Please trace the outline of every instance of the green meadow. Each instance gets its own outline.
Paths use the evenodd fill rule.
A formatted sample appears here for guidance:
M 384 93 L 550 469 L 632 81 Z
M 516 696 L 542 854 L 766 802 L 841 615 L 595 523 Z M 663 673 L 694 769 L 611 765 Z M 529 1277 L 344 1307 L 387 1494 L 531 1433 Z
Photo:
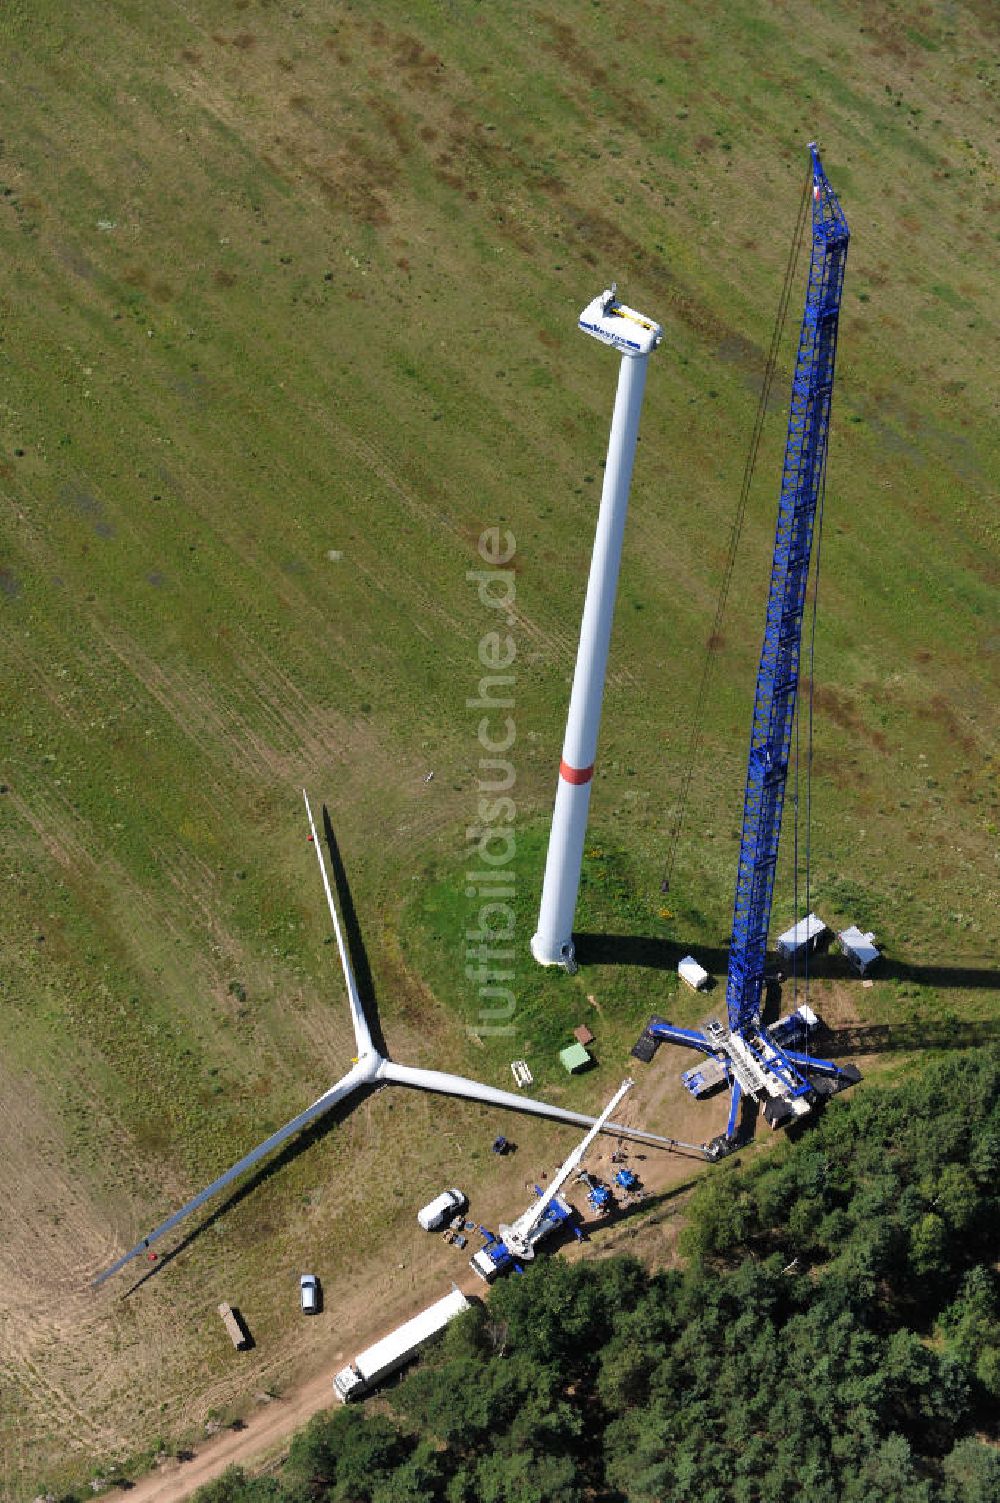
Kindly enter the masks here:
M 0 627 L 3 889 L 0 929 L 0 1194 L 7 1209 L 0 1261 L 0 1491 L 16 1500 L 138 1464 L 324 1358 L 293 1321 L 298 1268 L 323 1262 L 331 1293 L 393 1263 L 418 1188 L 499 1173 L 487 1150 L 494 1124 L 472 1109 L 383 1093 L 284 1162 L 128 1299 L 129 1276 L 95 1296 L 88 1281 L 120 1251 L 348 1068 L 353 1041 L 299 790 L 331 810 L 389 1044 L 397 1057 L 510 1084 L 510 1059 L 528 1057 L 540 1091 L 588 1111 L 608 1095 L 649 1012 L 699 1015 L 676 991 L 675 958 L 691 949 L 724 976 L 749 729 L 804 270 L 799 268 L 669 893 L 659 891 L 692 737 L 694 705 L 812 137 L 852 226 L 830 444 L 815 666 L 810 898 L 828 922 L 874 929 L 887 961 L 874 989 L 848 984 L 835 964 L 813 986 L 846 1023 L 906 1042 L 873 1057 L 873 1071 L 914 1069 L 922 1050 L 996 1029 L 998 545 L 994 382 L 997 233 L 995 15 L 982 3 L 540 3 L 206 0 L 158 5 L 106 0 L 79 7 L 36 0 L 3 8 L 0 173 Z M 528 957 L 616 379 L 616 357 L 576 332 L 578 310 L 614 278 L 625 300 L 665 325 L 650 368 L 632 492 L 578 925 L 591 941 L 577 977 L 541 973 Z M 480 792 L 479 642 L 496 625 L 469 577 L 487 528 L 513 535 L 515 1034 L 485 1034 L 464 951 L 478 910 L 466 887 Z M 251 1311 L 258 1346 L 242 1370 L 222 1347 L 213 1306 L 228 1297 Z M 578 1021 L 595 1027 L 599 1070 L 569 1082 L 554 1057 Z M 773 931 L 793 921 L 796 889 L 786 840 Z M 552 1134 L 517 1124 L 533 1153 L 555 1156 Z

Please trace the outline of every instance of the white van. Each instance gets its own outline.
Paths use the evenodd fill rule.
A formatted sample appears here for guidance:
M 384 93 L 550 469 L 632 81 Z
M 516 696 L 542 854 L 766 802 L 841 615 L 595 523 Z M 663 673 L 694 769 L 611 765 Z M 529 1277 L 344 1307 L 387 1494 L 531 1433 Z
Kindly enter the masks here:
M 418 1223 L 425 1231 L 436 1231 L 443 1227 L 452 1216 L 464 1210 L 468 1204 L 466 1196 L 456 1187 L 443 1192 L 420 1210 L 417 1214 Z

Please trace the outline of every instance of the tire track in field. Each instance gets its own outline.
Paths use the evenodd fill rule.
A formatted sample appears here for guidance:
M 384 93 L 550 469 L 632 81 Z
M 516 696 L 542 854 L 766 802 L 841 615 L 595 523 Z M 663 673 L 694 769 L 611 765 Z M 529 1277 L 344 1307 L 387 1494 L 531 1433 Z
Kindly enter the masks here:
M 227 954 L 241 953 L 233 938 L 225 928 L 220 917 L 220 901 L 221 883 L 217 872 L 179 840 L 174 838 L 169 845 L 163 840 L 156 847 L 156 862 L 178 898 L 184 915 L 197 916 L 197 927 Z
M 338 442 L 353 454 L 356 461 L 366 466 L 424 527 L 430 537 L 441 530 L 455 542 L 458 554 L 463 558 L 469 555 L 469 541 L 462 529 L 443 512 L 420 500 L 400 478 L 390 460 L 373 440 L 357 436 L 341 423 L 335 423 Z M 574 630 L 544 626 L 526 613 L 516 600 L 513 614 L 515 621 L 529 638 L 545 648 L 557 662 L 561 653 L 571 662 L 575 657 L 578 636 Z
M 195 747 L 200 759 L 200 771 L 216 802 L 229 806 L 235 797 L 231 785 L 209 771 L 211 765 L 232 767 L 255 784 L 274 785 L 275 781 L 300 780 L 304 774 L 328 765 L 338 746 L 351 738 L 351 724 L 338 712 L 315 704 L 271 657 L 255 649 L 246 635 L 233 658 L 238 679 L 231 686 L 231 699 L 222 699 L 208 676 L 175 664 L 166 670 L 133 641 L 105 633 L 104 639 L 109 651 Z
M 6 669 L 4 677 L 8 685 L 17 675 L 26 680 L 37 700 L 48 702 L 65 722 L 79 733 L 85 733 L 90 726 L 84 715 L 92 713 L 92 701 L 84 696 L 78 683 L 68 679 L 68 671 L 50 660 L 46 661 L 44 669 L 35 659 L 23 653 L 15 655 L 3 651 Z
M 7 796 L 12 806 L 50 857 L 73 879 L 73 885 L 121 894 L 113 907 L 127 910 L 135 928 L 155 928 L 177 940 L 186 938 L 184 929 L 170 909 L 153 901 L 146 887 L 139 885 L 110 849 L 106 838 L 77 812 L 66 794 L 35 788 L 29 800 L 12 785 Z M 162 848 L 157 846 L 156 861 L 161 862 Z M 184 851 L 184 861 L 197 859 Z
M 43 793 L 35 788 L 30 803 L 13 784 L 8 791 L 7 798 L 23 822 L 30 827 L 44 850 L 63 870 L 81 875 L 92 873 L 97 864 L 80 834 L 83 823 L 64 797 Z
M 28 1390 L 29 1404 L 38 1415 L 58 1416 L 61 1437 L 78 1450 L 95 1451 L 108 1442 L 107 1429 L 93 1421 L 74 1399 L 71 1392 L 63 1385 L 50 1379 L 42 1367 L 25 1354 L 21 1354 L 20 1365 L 30 1381 Z
M 183 931 L 169 911 L 155 906 L 145 888 L 137 884 L 109 847 L 106 837 L 77 812 L 67 794 L 35 787 L 28 799 L 12 785 L 7 796 L 11 805 L 48 855 L 72 878 L 73 885 L 119 892 L 131 915 L 138 916 L 146 927 L 156 925 L 177 939 L 183 937 Z
M 107 1445 L 112 1437 L 108 1428 L 91 1417 L 79 1395 L 81 1381 L 93 1383 L 95 1370 L 89 1345 L 99 1322 L 85 1281 L 103 1239 L 98 1213 L 85 1197 L 33 1084 L 0 1068 L 0 1133 L 5 1149 L 0 1161 L 0 1201 L 5 1207 L 4 1237 L 0 1243 L 0 1294 L 5 1368 L 24 1394 L 29 1411 L 50 1423 L 55 1415 L 66 1438 L 77 1449 L 96 1450 Z
M 242 692 L 261 709 L 284 738 L 284 746 L 280 755 L 272 748 L 272 763 L 274 770 L 299 779 L 306 773 L 328 765 L 332 759 L 344 760 L 341 749 L 352 737 L 354 724 L 340 712 L 316 703 L 272 657 L 256 649 L 252 641 L 243 634 L 234 653 L 234 664 L 244 680 Z
M 441 623 L 447 631 L 458 637 L 463 629 L 463 622 L 439 602 L 420 582 L 414 575 L 407 580 L 409 603 L 419 598 L 420 610 L 410 610 L 410 627 L 432 644 L 437 644 L 440 652 L 440 639 L 425 623 L 433 619 Z M 394 605 L 396 599 L 385 585 L 379 573 L 358 561 L 355 565 L 356 571 L 369 582 L 372 589 Z
M 412 757 L 401 756 L 383 733 L 364 715 L 349 719 L 338 711 L 316 705 L 284 670 L 271 659 L 255 653 L 252 642 L 246 641 L 237 648 L 236 666 L 251 684 L 262 687 L 262 701 L 270 706 L 281 705 L 281 715 L 295 735 L 296 753 L 281 769 L 282 777 L 298 784 L 316 777 L 328 778 L 337 766 L 337 800 L 351 797 L 356 784 L 368 789 L 374 781 L 382 790 L 397 789 L 404 794 L 423 788 L 423 779 L 413 770 Z
M 126 639 L 106 630 L 102 635 L 108 650 L 168 715 L 208 761 L 218 761 L 224 749 L 227 760 L 233 762 L 247 776 L 255 780 L 270 776 L 274 765 L 246 744 L 239 718 L 218 704 L 204 681 L 199 683 L 194 672 L 174 664 L 169 673 L 145 653 L 134 640 Z M 221 797 L 228 793 L 217 779 L 212 783 Z

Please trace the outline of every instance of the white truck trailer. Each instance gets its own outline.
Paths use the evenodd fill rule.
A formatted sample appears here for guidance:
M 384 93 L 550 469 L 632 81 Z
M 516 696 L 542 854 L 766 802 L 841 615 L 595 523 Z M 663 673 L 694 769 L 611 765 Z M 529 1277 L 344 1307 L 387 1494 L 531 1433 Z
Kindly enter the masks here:
M 361 1353 L 333 1378 L 334 1393 L 341 1402 L 350 1402 L 363 1396 L 414 1357 L 426 1343 L 453 1319 L 469 1307 L 469 1300 L 456 1286 L 451 1293 L 436 1302 Z

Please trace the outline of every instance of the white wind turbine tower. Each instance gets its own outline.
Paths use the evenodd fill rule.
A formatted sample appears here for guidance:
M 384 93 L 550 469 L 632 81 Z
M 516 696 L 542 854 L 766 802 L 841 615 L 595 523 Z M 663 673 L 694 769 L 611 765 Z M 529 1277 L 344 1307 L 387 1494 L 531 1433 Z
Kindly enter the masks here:
M 662 326 L 619 301 L 614 283 L 580 313 L 579 328 L 620 353 L 621 361 L 601 498 L 558 780 L 536 932 L 531 941 L 531 953 L 540 964 L 576 971 L 572 931 L 579 886 L 630 485 L 649 356 L 663 339 Z
M 315 847 L 344 976 L 357 1048 L 357 1058 L 352 1068 L 311 1105 L 263 1141 L 161 1223 L 93 1280 L 96 1288 L 211 1199 L 312 1122 L 360 1089 L 385 1084 L 404 1085 L 442 1094 L 464 1098 L 574 1124 L 595 1127 L 595 1118 L 449 1073 L 397 1063 L 376 1049 L 357 987 L 306 790 L 302 790 L 312 838 Z M 601 1126 L 610 1133 L 666 1147 L 674 1146 L 675 1140 L 602 1121 Z

